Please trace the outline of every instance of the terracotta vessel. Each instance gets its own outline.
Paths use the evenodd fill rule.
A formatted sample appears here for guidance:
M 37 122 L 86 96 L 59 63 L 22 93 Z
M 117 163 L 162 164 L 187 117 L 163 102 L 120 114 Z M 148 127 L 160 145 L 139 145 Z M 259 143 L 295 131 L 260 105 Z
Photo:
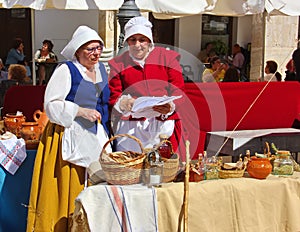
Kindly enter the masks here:
M 34 140 L 38 141 L 40 138 L 42 129 L 41 128 L 37 122 L 23 122 L 22 125 L 20 133 L 22 138 L 26 141 L 33 140 Z
M 48 118 L 46 113 L 45 112 L 40 110 L 36 110 L 33 115 L 34 120 L 37 122 L 42 129 L 42 131 L 43 131 L 49 120 L 49 118 Z
M 198 173 L 200 172 L 196 173 L 195 171 L 191 170 L 190 169 L 190 173 L 189 180 L 191 182 L 198 182 L 204 180 L 204 173 Z
M 4 121 L 4 125 L 6 130 L 14 134 L 18 137 L 20 137 L 20 132 L 22 125 L 23 121 L 24 123 L 26 119 L 26 117 L 22 115 L 10 114 L 5 114 L 7 115 L 3 117 Z
M 263 158 L 251 157 L 251 158 L 248 162 L 247 167 L 247 171 L 251 177 L 259 179 L 265 179 L 272 171 L 272 166 L 269 159 L 267 158 Z

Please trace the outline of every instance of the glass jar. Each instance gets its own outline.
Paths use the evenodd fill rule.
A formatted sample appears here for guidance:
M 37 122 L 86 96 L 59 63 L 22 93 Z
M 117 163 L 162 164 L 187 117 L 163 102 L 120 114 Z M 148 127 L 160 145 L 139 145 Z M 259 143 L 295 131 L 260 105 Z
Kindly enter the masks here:
M 207 158 L 206 162 L 205 163 L 205 179 L 208 180 L 217 179 L 219 178 L 218 169 L 218 161 L 214 155 L 213 157 Z
M 168 159 L 171 158 L 173 152 L 172 148 L 172 144 L 171 143 L 168 139 L 168 136 L 164 134 L 162 134 L 158 137 L 160 138 L 160 142 L 157 148 L 157 150 L 159 153 L 161 157 L 168 158 Z
M 151 151 L 150 151 L 147 156 L 148 156 L 149 167 L 146 174 L 145 179 L 145 184 L 149 187 L 155 186 L 156 187 L 160 187 L 163 179 L 163 169 L 164 163 L 161 159 L 161 157 L 159 153 L 155 150 Z
M 277 151 L 275 161 L 274 159 L 273 166 L 273 174 L 276 175 L 292 175 L 294 170 L 293 169 L 293 163 L 291 159 L 291 155 L 289 151 Z

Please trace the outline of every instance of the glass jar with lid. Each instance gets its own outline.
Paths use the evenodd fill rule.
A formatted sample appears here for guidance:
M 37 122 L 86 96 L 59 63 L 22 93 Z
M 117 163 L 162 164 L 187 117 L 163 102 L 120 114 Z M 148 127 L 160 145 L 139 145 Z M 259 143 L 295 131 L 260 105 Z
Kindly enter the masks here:
M 273 163 L 273 174 L 276 175 L 292 175 L 294 170 L 293 169 L 293 163 L 291 157 L 291 155 L 289 151 L 279 150 L 276 153 L 276 157 Z
M 157 186 L 155 187 L 160 187 L 163 180 L 163 169 L 164 163 L 162 160 L 160 155 L 157 150 L 152 150 L 147 154 L 147 158 L 149 163 L 149 168 L 145 174 L 145 181 L 148 186 L 148 187 Z

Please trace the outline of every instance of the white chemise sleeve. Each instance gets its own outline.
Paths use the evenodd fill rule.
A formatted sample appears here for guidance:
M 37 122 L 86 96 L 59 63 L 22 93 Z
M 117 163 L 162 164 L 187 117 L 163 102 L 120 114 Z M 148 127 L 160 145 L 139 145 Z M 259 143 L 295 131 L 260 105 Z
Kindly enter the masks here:
M 79 106 L 71 101 L 66 101 L 65 99 L 69 92 L 71 88 L 71 74 L 67 65 L 66 64 L 62 64 L 55 70 L 48 83 L 46 88 L 44 100 L 44 107 L 48 117 L 50 121 L 59 125 L 66 127 L 70 127 L 73 121 L 77 114 Z

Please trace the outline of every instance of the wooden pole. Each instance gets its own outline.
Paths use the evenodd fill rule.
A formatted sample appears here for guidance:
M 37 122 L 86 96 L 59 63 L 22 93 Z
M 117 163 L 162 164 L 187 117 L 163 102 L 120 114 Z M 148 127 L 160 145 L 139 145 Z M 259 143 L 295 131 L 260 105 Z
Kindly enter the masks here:
M 185 166 L 186 171 L 184 185 L 184 232 L 187 232 L 188 230 L 188 206 L 189 188 L 189 173 L 190 167 L 189 163 L 190 159 L 189 147 L 190 143 L 187 139 L 186 144 L 186 168 Z

